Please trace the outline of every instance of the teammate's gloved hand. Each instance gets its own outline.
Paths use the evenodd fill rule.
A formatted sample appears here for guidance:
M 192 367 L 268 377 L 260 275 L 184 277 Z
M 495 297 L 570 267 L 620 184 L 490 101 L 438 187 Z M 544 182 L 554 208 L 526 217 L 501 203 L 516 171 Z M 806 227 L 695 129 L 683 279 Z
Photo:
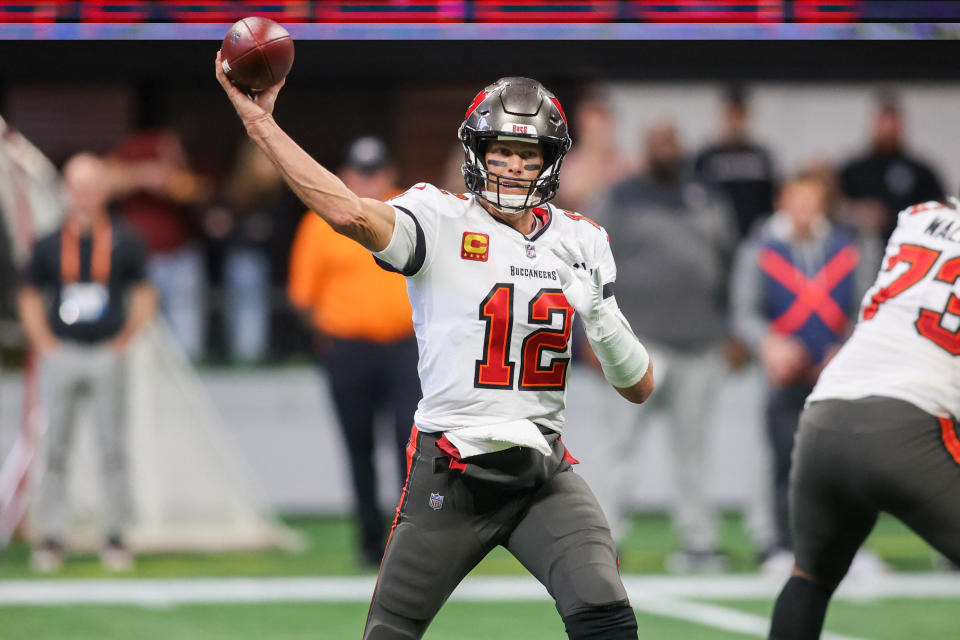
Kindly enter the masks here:
M 585 329 L 588 333 L 600 323 L 604 301 L 603 296 L 603 280 L 599 265 L 589 265 L 583 255 L 566 241 L 561 242 L 551 249 L 561 262 L 557 269 L 564 295 L 580 317 Z

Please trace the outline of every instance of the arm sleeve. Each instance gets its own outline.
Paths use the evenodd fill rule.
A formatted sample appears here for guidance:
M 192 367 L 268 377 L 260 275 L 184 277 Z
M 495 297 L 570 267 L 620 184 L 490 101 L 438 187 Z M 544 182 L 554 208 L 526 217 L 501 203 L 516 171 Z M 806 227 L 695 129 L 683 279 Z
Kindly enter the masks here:
M 614 284 L 617 278 L 617 268 L 613 257 L 608 235 L 605 229 L 601 227 L 597 236 L 595 249 L 597 253 L 596 263 L 599 265 L 603 278 L 603 298 L 606 299 L 615 295 L 614 288 Z
M 402 194 L 388 201 L 397 211 L 393 233 L 387 247 L 373 254 L 379 265 L 388 270 L 398 272 L 408 277 L 416 276 L 429 268 L 428 249 L 433 245 L 436 238 L 439 206 L 437 201 L 440 191 L 435 187 L 426 183 L 418 183 Z
M 747 344 L 752 351 L 756 352 L 769 331 L 769 323 L 764 314 L 762 291 L 763 286 L 759 264 L 759 244 L 754 240 L 748 240 L 742 246 L 735 257 L 730 284 L 730 322 L 733 333 Z

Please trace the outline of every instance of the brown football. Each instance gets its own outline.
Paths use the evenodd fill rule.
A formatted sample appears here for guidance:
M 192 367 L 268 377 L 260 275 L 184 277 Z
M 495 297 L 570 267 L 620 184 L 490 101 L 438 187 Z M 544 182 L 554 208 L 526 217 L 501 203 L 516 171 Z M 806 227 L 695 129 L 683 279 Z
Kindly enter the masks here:
M 255 92 L 260 92 L 278 83 L 285 78 L 292 66 L 294 55 L 294 46 L 291 36 L 284 27 L 271 19 L 260 17 L 246 17 L 234 23 L 224 38 L 221 48 L 221 63 L 224 71 L 233 84 L 244 90 Z

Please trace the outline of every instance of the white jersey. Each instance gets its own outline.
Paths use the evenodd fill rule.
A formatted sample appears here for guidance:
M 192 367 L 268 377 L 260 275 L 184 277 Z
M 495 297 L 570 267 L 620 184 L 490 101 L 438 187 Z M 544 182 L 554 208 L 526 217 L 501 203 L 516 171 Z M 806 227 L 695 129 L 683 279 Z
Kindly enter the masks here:
M 852 335 L 822 373 L 808 401 L 833 398 L 850 399 L 879 395 L 905 400 L 934 415 L 960 419 L 960 214 L 956 208 L 932 201 L 905 210 L 899 214 L 898 225 L 888 243 L 882 267 L 876 281 L 863 297 L 858 323 Z
M 472 195 L 452 194 L 424 182 L 391 200 L 397 215 L 393 236 L 387 248 L 375 255 L 406 275 L 419 349 L 419 372 L 423 394 L 415 418 L 417 429 L 429 432 L 475 428 L 462 433 L 494 432 L 484 438 L 534 446 L 523 439 L 531 434 L 542 440 L 535 425 L 562 432 L 573 310 L 562 293 L 557 269 L 558 259 L 549 249 L 562 237 L 582 248 L 585 260 L 600 267 L 610 296 L 616 270 L 605 231 L 592 221 L 549 205 L 534 209 L 540 228 L 528 237 L 490 215 Z

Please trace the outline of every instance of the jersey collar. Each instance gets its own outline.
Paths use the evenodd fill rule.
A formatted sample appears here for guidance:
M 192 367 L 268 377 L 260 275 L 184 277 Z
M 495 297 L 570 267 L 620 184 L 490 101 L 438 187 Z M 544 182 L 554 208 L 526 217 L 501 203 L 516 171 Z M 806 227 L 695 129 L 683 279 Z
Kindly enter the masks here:
M 519 234 L 527 240 L 531 242 L 535 241 L 543 235 L 551 225 L 554 216 L 548 204 L 541 207 L 535 207 L 531 210 L 539 222 L 539 227 L 534 233 L 529 236 L 518 231 L 501 219 L 491 215 L 492 219 L 508 228 L 512 231 Z

